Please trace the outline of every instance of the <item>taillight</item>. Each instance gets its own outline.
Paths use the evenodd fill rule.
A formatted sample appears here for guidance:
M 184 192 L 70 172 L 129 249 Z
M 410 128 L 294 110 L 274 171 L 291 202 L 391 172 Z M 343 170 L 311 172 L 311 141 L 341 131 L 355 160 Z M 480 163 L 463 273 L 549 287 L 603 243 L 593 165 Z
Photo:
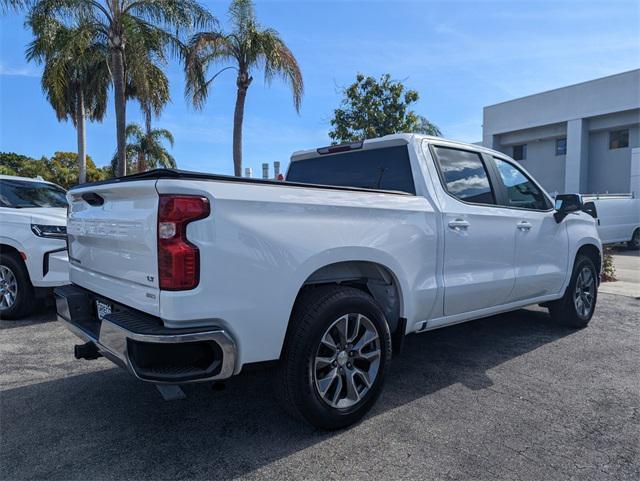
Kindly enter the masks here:
M 210 212 L 210 206 L 207 198 L 198 196 L 176 195 L 167 195 L 161 194 L 159 203 L 157 236 L 158 240 L 158 261 L 160 290 L 186 290 L 195 288 L 199 282 L 199 249 L 187 240 L 186 233 L 188 223 L 208 216 Z

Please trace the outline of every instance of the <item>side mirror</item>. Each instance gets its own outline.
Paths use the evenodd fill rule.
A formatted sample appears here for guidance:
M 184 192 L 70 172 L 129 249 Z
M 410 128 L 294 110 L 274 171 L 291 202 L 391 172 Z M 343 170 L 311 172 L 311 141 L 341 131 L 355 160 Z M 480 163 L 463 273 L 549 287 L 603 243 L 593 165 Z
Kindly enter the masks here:
M 554 217 L 557 223 L 560 223 L 570 213 L 579 211 L 583 209 L 583 207 L 580 195 L 576 194 L 558 194 L 555 199 L 555 206 L 556 212 L 554 213 Z
M 596 206 L 594 202 L 590 201 L 583 204 L 583 206 L 582 210 L 590 215 L 594 218 L 597 218 L 597 211 Z

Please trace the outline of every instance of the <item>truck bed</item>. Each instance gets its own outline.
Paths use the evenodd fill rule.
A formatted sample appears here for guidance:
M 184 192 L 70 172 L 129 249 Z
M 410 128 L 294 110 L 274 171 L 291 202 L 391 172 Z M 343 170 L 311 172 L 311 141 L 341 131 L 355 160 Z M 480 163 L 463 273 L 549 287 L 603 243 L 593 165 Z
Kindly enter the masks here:
M 71 282 L 114 301 L 159 318 L 168 328 L 219 326 L 247 344 L 240 346 L 240 365 L 278 357 L 292 305 L 304 281 L 322 266 L 347 261 L 360 261 L 393 266 L 406 290 L 413 293 L 411 305 L 403 305 L 403 311 L 410 317 L 419 306 L 434 304 L 437 287 L 437 217 L 430 201 L 424 197 L 399 192 L 358 188 L 325 186 L 232 177 L 173 170 L 157 170 L 110 181 L 80 185 L 69 192 L 70 209 L 68 222 Z M 157 222 L 159 197 L 168 194 L 202 196 L 208 199 L 211 211 L 208 217 L 188 224 L 187 237 L 200 251 L 200 279 L 196 288 L 183 291 L 161 290 L 158 283 Z

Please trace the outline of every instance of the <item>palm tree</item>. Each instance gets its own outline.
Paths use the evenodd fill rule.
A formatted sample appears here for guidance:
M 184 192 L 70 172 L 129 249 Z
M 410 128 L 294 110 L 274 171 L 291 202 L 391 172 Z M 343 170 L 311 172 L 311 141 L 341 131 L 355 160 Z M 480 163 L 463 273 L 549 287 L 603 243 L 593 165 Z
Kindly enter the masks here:
M 51 18 L 29 16 L 26 23 L 32 28 L 35 38 L 28 46 L 26 55 L 29 60 L 45 64 L 41 81 L 42 89 L 55 111 L 58 120 L 71 119 L 76 129 L 79 173 L 78 180 L 80 184 L 86 182 L 86 147 L 85 122 L 87 118 L 91 121 L 102 121 L 106 111 L 109 71 L 103 46 L 92 42 L 90 26 L 84 24 L 76 28 L 68 28 Z
M 129 141 L 126 146 L 126 155 L 128 167 L 132 170 L 136 170 L 140 172 L 160 167 L 165 168 L 176 168 L 176 162 L 174 158 L 166 149 L 163 144 L 163 140 L 166 141 L 173 147 L 174 143 L 174 138 L 170 131 L 163 129 L 153 129 L 149 132 L 144 131 L 138 124 L 132 123 L 127 126 L 126 135 Z M 117 160 L 117 153 L 112 162 L 112 166 Z
M 137 87 L 132 87 L 132 96 L 138 99 L 145 121 L 145 134 L 147 143 L 152 145 L 154 129 L 151 128 L 152 116 L 158 117 L 163 109 L 170 99 L 168 81 L 163 71 L 152 65 L 149 65 L 149 70 L 141 86 L 138 82 Z M 138 167 L 138 171 L 142 171 L 146 170 L 146 166 L 142 165 Z M 173 140 L 171 142 L 173 146 Z
M 207 98 L 209 87 L 218 75 L 228 69 L 235 69 L 237 73 L 236 81 L 237 91 L 234 115 L 233 132 L 233 155 L 235 176 L 240 176 L 242 171 L 242 129 L 245 102 L 248 89 L 253 79 L 251 71 L 258 66 L 263 66 L 265 78 L 268 84 L 275 76 L 279 76 L 291 86 L 295 109 L 299 112 L 303 90 L 303 81 L 299 66 L 294 56 L 275 30 L 261 27 L 256 20 L 253 4 L 251 0 L 233 0 L 228 11 L 234 29 L 228 34 L 218 31 L 198 33 L 191 38 L 185 64 L 185 70 L 187 81 L 185 94 L 197 108 L 202 108 Z M 206 73 L 210 64 L 226 61 L 234 63 L 215 73 L 210 79 L 206 81 Z
M 80 19 L 92 26 L 94 37 L 108 48 L 115 103 L 117 139 L 117 176 L 126 175 L 126 100 L 127 70 L 141 60 L 127 56 L 129 43 L 135 43 L 129 50 L 140 53 L 141 39 L 145 40 L 153 36 L 163 39 L 163 45 L 170 45 L 174 47 L 174 53 L 181 53 L 181 48 L 177 36 L 184 30 L 209 26 L 215 21 L 210 13 L 195 0 L 38 0 L 33 10 L 36 14 L 48 16 L 64 21 Z
M 137 99 L 145 120 L 145 134 L 149 144 L 153 143 L 151 122 L 153 117 L 159 117 L 164 107 L 170 100 L 169 82 L 162 68 L 166 63 L 164 52 L 163 38 L 152 35 L 146 39 L 142 53 L 133 56 L 141 59 L 127 69 L 127 77 L 126 94 L 127 98 Z M 146 170 L 145 165 L 138 166 L 138 171 Z

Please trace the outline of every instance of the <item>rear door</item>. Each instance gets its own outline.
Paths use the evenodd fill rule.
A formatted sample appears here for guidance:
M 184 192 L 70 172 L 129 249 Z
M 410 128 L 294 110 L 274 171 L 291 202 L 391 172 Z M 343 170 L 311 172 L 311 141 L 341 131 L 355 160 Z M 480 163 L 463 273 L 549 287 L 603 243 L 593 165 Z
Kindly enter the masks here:
M 515 230 L 507 209 L 498 205 L 495 192 L 483 157 L 477 152 L 444 145 L 431 145 L 431 153 L 435 158 L 440 180 L 439 198 L 444 218 L 444 261 L 443 270 L 445 291 L 444 296 L 444 316 L 452 316 L 475 311 L 503 304 L 509 299 L 514 283 Z
M 489 160 L 494 162 L 503 190 L 503 202 L 509 211 L 509 217 L 512 221 L 511 228 L 515 233 L 515 285 L 509 301 L 516 301 L 543 296 L 559 292 L 564 282 L 568 269 L 568 235 L 565 222 L 558 224 L 553 217 L 554 210 L 549 199 L 541 188 L 514 162 L 495 157 Z
M 158 196 L 155 186 L 156 180 L 139 180 L 91 186 L 70 191 L 69 195 L 68 238 L 71 282 L 106 297 L 151 314 L 157 315 L 159 310 L 159 294 L 156 233 L 157 229 Z

